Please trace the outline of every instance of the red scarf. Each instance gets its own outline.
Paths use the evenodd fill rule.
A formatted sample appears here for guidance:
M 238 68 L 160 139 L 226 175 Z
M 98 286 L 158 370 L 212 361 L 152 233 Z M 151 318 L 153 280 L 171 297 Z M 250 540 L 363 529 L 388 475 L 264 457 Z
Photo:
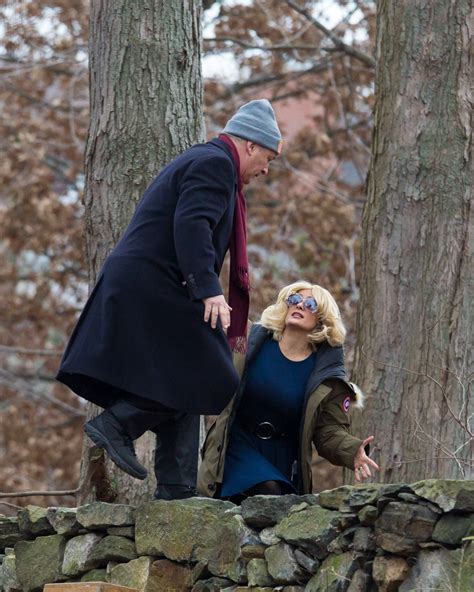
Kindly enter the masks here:
M 250 288 L 247 249 L 246 206 L 245 196 L 243 192 L 243 184 L 240 173 L 240 157 L 234 144 L 228 136 L 222 134 L 218 136 L 230 149 L 233 160 L 236 167 L 238 179 L 236 200 L 233 224 L 230 240 L 230 263 L 229 286 L 229 305 L 232 309 L 231 314 L 231 323 L 226 334 L 231 348 L 234 352 L 245 353 L 247 348 L 247 326 L 249 310 L 249 296 Z

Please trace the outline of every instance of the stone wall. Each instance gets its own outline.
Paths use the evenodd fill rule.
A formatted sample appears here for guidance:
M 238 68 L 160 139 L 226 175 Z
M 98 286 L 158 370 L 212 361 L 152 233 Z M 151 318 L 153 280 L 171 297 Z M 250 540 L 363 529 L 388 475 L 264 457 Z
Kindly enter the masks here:
M 17 518 L 0 517 L 0 589 L 6 592 L 42 590 L 45 583 L 68 581 L 104 581 L 127 586 L 146 592 L 184 591 L 203 592 L 217 591 L 238 592 L 245 590 L 294 592 L 437 591 L 473 592 L 474 585 L 474 481 L 445 481 L 431 480 L 409 485 L 390 485 L 344 486 L 315 495 L 259 496 L 248 498 L 240 508 L 228 502 L 198 498 L 177 502 L 152 501 L 140 507 L 95 503 L 73 509 L 28 507 L 18 512 Z

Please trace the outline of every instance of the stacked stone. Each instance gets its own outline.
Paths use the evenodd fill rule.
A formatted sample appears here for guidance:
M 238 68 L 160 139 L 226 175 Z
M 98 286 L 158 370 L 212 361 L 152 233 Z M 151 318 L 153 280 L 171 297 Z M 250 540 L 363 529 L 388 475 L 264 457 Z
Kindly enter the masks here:
M 44 509 L 29 507 L 19 513 L 18 519 L 0 519 L 0 531 L 14 549 L 7 547 L 0 572 L 4 592 L 41 590 L 44 583 L 66 581 L 105 581 L 149 592 L 168 590 L 200 592 L 253 590 L 257 592 L 381 592 L 423 590 L 453 590 L 467 592 L 474 590 L 474 497 L 474 481 L 430 481 L 413 484 L 345 486 L 316 495 L 256 496 L 246 499 L 239 508 L 229 502 L 199 498 L 173 502 L 152 501 L 136 509 L 129 506 L 95 503 L 74 510 L 57 508 Z
M 118 562 L 129 562 L 137 557 L 134 538 L 135 508 L 125 505 L 118 505 L 103 503 L 94 503 L 76 509 L 66 508 L 44 508 L 29 506 L 19 511 L 17 519 L 7 518 L 0 518 L 0 533 L 3 524 L 16 525 L 15 541 L 0 539 L 5 554 L 0 570 L 0 590 L 7 592 L 18 592 L 41 591 L 46 583 L 70 581 L 106 581 L 108 569 Z M 14 548 L 9 547 L 14 542 Z

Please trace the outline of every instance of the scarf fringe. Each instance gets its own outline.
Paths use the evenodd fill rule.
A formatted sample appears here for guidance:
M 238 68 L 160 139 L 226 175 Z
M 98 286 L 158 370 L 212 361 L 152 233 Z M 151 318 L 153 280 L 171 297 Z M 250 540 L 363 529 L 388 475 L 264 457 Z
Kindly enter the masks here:
M 241 354 L 245 355 L 247 351 L 247 340 L 246 336 L 240 336 L 234 337 L 229 338 L 229 344 L 232 352 Z

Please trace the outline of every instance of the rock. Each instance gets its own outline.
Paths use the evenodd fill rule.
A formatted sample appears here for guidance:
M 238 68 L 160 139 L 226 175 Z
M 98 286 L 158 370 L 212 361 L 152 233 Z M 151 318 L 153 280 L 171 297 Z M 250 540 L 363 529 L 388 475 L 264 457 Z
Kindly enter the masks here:
M 208 569 L 214 576 L 218 576 L 230 579 L 237 583 L 244 583 L 246 580 L 246 561 L 242 554 L 242 548 L 250 546 L 256 546 L 259 542 L 258 535 L 246 525 L 241 515 L 225 514 L 219 523 L 217 530 L 217 537 L 209 548 Z
M 348 587 L 346 592 L 367 592 L 370 588 L 369 589 L 371 579 L 369 575 L 359 568 L 354 574 Z
M 167 590 L 176 590 L 181 592 L 190 591 L 192 587 L 191 575 L 192 573 L 192 568 L 172 562 L 167 559 L 158 559 L 153 562 L 152 569 L 156 571 L 157 575 L 155 580 L 156 584 L 156 590 L 164 591 Z
M 449 551 L 444 549 L 433 551 L 421 551 L 418 556 L 417 562 L 411 571 L 408 577 L 400 586 L 399 592 L 411 592 L 415 590 L 432 590 L 464 592 L 472 592 L 474 579 L 474 548 L 472 544 L 465 548 Z
M 49 523 L 57 534 L 72 535 L 77 535 L 83 530 L 82 526 L 78 523 L 76 515 L 77 511 L 75 508 L 51 507 L 47 509 L 46 516 Z
M 1 589 L 5 592 L 21 592 L 22 588 L 16 574 L 16 563 L 14 554 L 7 554 L 4 558 L 2 564 L 0 568 L 0 573 L 2 573 L 3 578 L 2 587 Z
M 355 551 L 366 553 L 375 552 L 376 546 L 374 532 L 371 528 L 365 527 L 360 527 L 355 529 L 353 540 L 353 547 Z
M 461 515 L 451 512 L 443 515 L 437 522 L 431 539 L 440 543 L 457 546 L 462 544 L 463 537 L 474 535 L 474 514 L 466 515 Z
M 135 537 L 135 527 L 133 526 L 114 526 L 116 527 L 111 527 L 107 529 L 107 534 L 112 535 L 127 537 L 127 538 L 134 539 Z
M 260 539 L 263 544 L 269 546 L 278 544 L 279 541 L 280 543 L 280 539 L 275 533 L 275 529 L 276 528 L 272 527 L 270 528 L 266 528 L 261 531 L 260 530 L 259 537 Z
M 204 580 L 209 578 L 213 575 L 209 571 L 207 567 L 207 561 L 201 560 L 194 565 L 191 576 L 191 580 L 193 584 L 200 580 Z
M 405 556 L 407 556 L 418 553 L 419 548 L 419 543 L 408 537 L 404 537 L 403 535 L 381 531 L 376 533 L 376 545 L 385 551 Z
M 153 592 L 158 589 L 155 577 L 157 576 L 156 571 L 153 567 L 154 558 L 150 557 L 140 557 L 125 564 L 119 564 L 109 570 L 107 567 L 108 572 L 107 576 L 110 583 L 137 589 L 141 592 Z
M 352 542 L 355 529 L 351 528 L 344 531 L 330 542 L 327 548 L 329 553 L 334 553 L 339 555 L 346 552 L 350 549 Z
M 244 587 L 238 586 L 234 588 L 229 588 L 221 591 L 224 592 L 249 592 L 250 589 L 253 592 L 272 592 L 275 590 L 280 590 L 280 588 L 266 587 Z
M 226 590 L 235 590 L 236 586 L 229 580 L 222 578 L 217 577 L 213 577 L 206 580 L 200 581 L 195 584 L 192 589 L 192 592 L 223 592 Z
M 88 534 L 76 536 L 68 541 L 65 548 L 64 557 L 62 567 L 62 574 L 69 576 L 73 576 L 80 575 L 87 571 L 98 566 L 91 564 L 90 559 L 93 549 L 102 540 L 102 535 L 97 533 L 88 533 Z
M 129 505 L 119 504 L 114 504 L 102 502 L 95 502 L 78 508 L 77 511 L 77 521 L 85 528 L 90 530 L 99 529 L 106 529 L 115 526 L 133 526 L 135 523 L 135 507 Z
M 401 554 L 410 554 L 414 552 L 418 549 L 418 543 L 427 541 L 431 538 L 438 516 L 427 507 L 402 502 L 390 501 L 375 522 L 376 543 L 385 550 L 392 553 Z
M 404 501 L 411 503 L 421 503 L 422 501 L 423 500 L 416 495 L 412 493 L 404 492 L 400 492 L 397 497 L 401 500 Z
M 397 592 L 400 586 L 406 579 L 410 570 L 410 568 L 406 560 L 400 557 L 396 557 L 378 556 L 380 557 L 375 557 L 373 567 L 373 578 L 378 587 L 379 592 Z
M 316 575 L 312 577 L 306 585 L 305 592 L 338 592 L 344 589 L 348 581 L 350 581 L 357 568 L 357 566 L 352 553 L 348 552 L 341 555 L 334 555 L 330 556 L 325 559 Z
M 432 511 L 437 514 L 441 515 L 443 512 L 437 505 L 414 494 L 405 492 L 398 493 L 398 499 L 404 501 L 411 503 L 413 503 L 427 507 Z
M 276 524 L 289 513 L 290 507 L 303 503 L 314 503 L 314 496 L 298 496 L 294 494 L 280 496 L 260 495 L 250 496 L 243 501 L 241 505 L 242 516 L 244 520 L 249 526 L 257 528 L 264 528 L 272 526 Z
M 20 531 L 18 524 L 18 519 L 14 517 L 10 517 L 0 516 L 0 551 L 3 551 L 6 547 L 11 547 L 21 540 L 26 540 L 31 538 L 33 536 Z
M 319 502 L 321 506 L 329 509 L 338 510 L 341 512 L 351 512 L 356 511 L 369 504 L 375 505 L 383 490 L 384 486 L 380 484 L 371 484 L 369 485 L 358 485 L 354 486 L 346 485 L 330 490 L 324 491 L 319 494 Z
M 445 513 L 454 510 L 462 512 L 474 512 L 474 480 L 443 480 L 432 479 L 421 481 L 410 486 L 416 495 L 434 503 L 440 507 Z
M 355 488 L 354 486 L 344 485 L 337 488 L 320 492 L 319 497 L 319 503 L 322 507 L 333 510 L 338 510 L 342 507 L 347 507 L 347 501 L 350 495 Z
M 282 539 L 293 545 L 307 550 L 318 559 L 323 559 L 328 554 L 327 545 L 339 534 L 338 525 L 340 513 L 317 506 L 312 506 L 306 510 L 290 515 L 282 520 L 275 528 L 275 534 Z
M 404 483 L 397 483 L 391 484 L 382 485 L 380 492 L 380 496 L 386 497 L 392 499 L 396 499 L 401 492 L 413 493 L 409 485 Z
M 61 570 L 66 541 L 64 536 L 55 534 L 53 535 L 39 537 L 32 541 L 20 541 L 15 545 L 16 567 L 17 577 L 23 591 L 26 592 L 41 590 L 46 583 L 63 582 L 65 578 Z
M 80 579 L 81 582 L 106 582 L 106 569 L 94 569 L 82 575 Z
M 291 506 L 289 510 L 288 509 L 288 514 L 289 514 L 301 511 L 308 508 L 309 506 L 310 505 L 306 502 L 302 502 L 295 505 Z
M 425 543 L 418 543 L 419 548 L 422 549 L 438 549 L 443 547 L 444 546 L 440 543 L 432 541 L 429 541 Z
M 26 507 L 18 511 L 18 522 L 19 530 L 25 533 L 29 533 L 36 536 L 52 534 L 54 530 L 47 518 L 47 510 L 48 509 L 32 505 L 27 505 Z
M 17 517 L 12 517 L 0 516 L 0 536 L 11 534 L 19 532 L 18 521 Z
M 209 548 L 215 547 L 219 540 L 218 527 L 223 519 L 226 510 L 233 507 L 232 503 L 204 498 L 191 498 L 186 500 L 174 501 L 152 501 L 138 508 L 136 516 L 136 526 L 135 539 L 138 555 L 146 555 L 165 556 L 171 560 L 182 561 L 192 561 L 207 560 Z
M 285 586 L 282 588 L 282 592 L 304 592 L 305 588 L 302 586 Z
M 265 555 L 266 546 L 261 544 L 256 544 L 252 545 L 248 544 L 250 545 L 245 545 L 241 547 L 241 554 L 244 559 L 248 560 L 256 558 L 263 559 Z
M 258 559 L 251 559 L 247 565 L 248 586 L 272 586 L 274 582 L 268 571 L 267 564 L 265 560 L 256 558 Z
M 353 511 L 357 511 L 368 505 L 376 505 L 376 504 L 382 493 L 384 486 L 381 484 L 372 484 L 368 485 L 361 485 L 355 486 L 351 492 L 347 501 L 348 508 Z
M 359 520 L 356 514 L 350 513 L 344 513 L 340 515 L 339 524 L 339 529 L 342 531 L 349 528 L 353 526 L 359 522 Z
M 128 562 L 137 558 L 137 555 L 134 541 L 127 538 L 113 535 L 108 535 L 103 538 L 92 548 L 88 562 L 89 569 L 106 566 L 109 561 Z
M 318 570 L 320 563 L 318 560 L 311 557 L 299 549 L 294 549 L 294 555 L 296 560 L 301 567 L 306 570 L 309 574 L 313 575 Z
M 282 543 L 266 548 L 265 555 L 268 571 L 270 575 L 277 584 L 291 584 L 306 581 L 309 577 L 307 573 L 296 560 L 293 549 L 288 544 Z
M 378 513 L 380 514 L 381 512 L 389 502 L 398 500 L 399 494 L 403 492 L 409 493 L 413 493 L 410 488 L 409 485 L 400 483 L 396 484 L 383 485 L 380 491 L 380 494 L 375 505 L 377 506 Z
M 0 535 L 0 551 L 2 551 L 6 548 L 10 547 L 14 547 L 17 542 L 25 540 L 30 540 L 34 537 L 32 535 L 18 531 L 16 533 L 12 533 L 7 535 Z
M 208 568 L 213 575 L 231 579 L 236 582 L 245 582 L 245 563 L 241 555 L 241 546 L 260 544 L 259 536 L 244 523 L 242 516 L 233 512 L 227 513 L 226 509 L 232 509 L 233 505 L 228 502 L 203 498 L 191 498 L 187 500 L 166 502 L 157 501 L 146 504 L 138 509 L 136 527 L 136 542 L 138 554 L 163 556 L 176 561 L 194 561 L 207 560 Z
M 367 505 L 360 509 L 357 516 L 362 526 L 370 526 L 374 525 L 376 519 L 378 514 L 377 507 L 371 505 Z

